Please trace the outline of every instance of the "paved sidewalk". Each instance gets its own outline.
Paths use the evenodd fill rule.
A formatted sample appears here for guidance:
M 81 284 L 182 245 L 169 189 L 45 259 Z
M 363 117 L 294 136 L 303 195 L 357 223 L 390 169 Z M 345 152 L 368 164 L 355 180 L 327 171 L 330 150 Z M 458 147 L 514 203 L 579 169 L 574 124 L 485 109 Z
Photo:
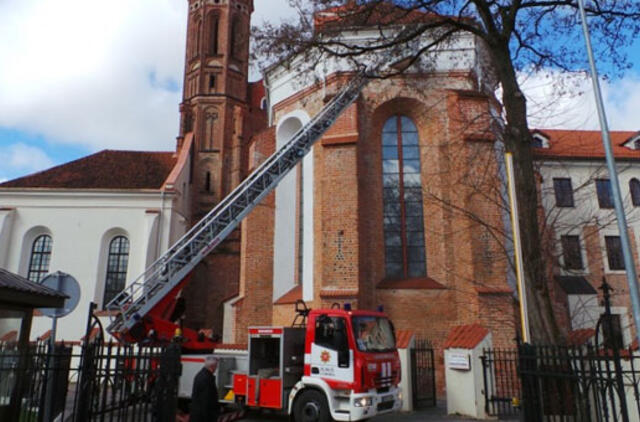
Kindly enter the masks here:
M 452 421 L 465 422 L 471 422 L 475 419 L 446 415 L 446 409 L 442 403 L 438 407 L 407 413 L 401 412 L 381 416 L 370 419 L 371 422 L 419 422 L 423 421 L 434 422 L 448 422 Z M 259 413 L 251 412 L 246 419 L 244 419 L 240 422 L 259 422 L 264 421 L 281 422 L 285 422 L 289 420 L 287 416 L 281 416 L 271 415 L 267 413 Z

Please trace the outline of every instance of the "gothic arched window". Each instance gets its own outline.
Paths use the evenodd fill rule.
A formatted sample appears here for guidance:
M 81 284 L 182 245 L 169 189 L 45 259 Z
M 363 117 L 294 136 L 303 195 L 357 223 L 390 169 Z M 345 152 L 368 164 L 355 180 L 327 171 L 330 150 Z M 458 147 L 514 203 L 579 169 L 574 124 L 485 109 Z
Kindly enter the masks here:
M 630 194 L 631 196 L 633 206 L 640 206 L 640 181 L 636 178 L 632 178 L 629 183 Z
M 209 15 L 209 28 L 210 32 L 209 37 L 209 55 L 218 55 L 218 44 L 219 22 L 219 16 L 213 13 Z
M 422 277 L 426 276 L 426 262 L 420 165 L 419 140 L 417 129 L 412 120 L 405 116 L 396 115 L 388 119 L 383 128 L 382 137 L 384 228 L 385 260 L 386 277 L 393 278 Z
M 32 281 L 38 282 L 49 272 L 49 268 L 52 245 L 52 240 L 50 235 L 39 235 L 34 241 L 32 245 L 27 278 Z
M 128 264 L 129 248 L 129 240 L 124 236 L 116 236 L 111 241 L 109 245 L 106 276 L 105 283 L 104 302 L 104 307 L 120 292 L 124 289 L 125 285 Z

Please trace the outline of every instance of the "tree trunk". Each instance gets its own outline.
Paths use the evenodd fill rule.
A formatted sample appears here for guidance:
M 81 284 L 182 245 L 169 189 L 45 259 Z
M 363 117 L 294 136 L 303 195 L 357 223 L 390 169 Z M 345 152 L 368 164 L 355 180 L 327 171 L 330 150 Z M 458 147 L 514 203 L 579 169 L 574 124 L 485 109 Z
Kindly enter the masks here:
M 518 204 L 523 261 L 523 276 L 528 298 L 528 312 L 532 343 L 557 344 L 563 340 L 553 311 L 546 268 L 542 253 L 540 230 L 540 222 L 538 218 L 538 200 L 531 145 L 531 136 L 527 121 L 526 99 L 519 86 L 509 53 L 508 44 L 498 47 L 492 46 L 491 50 L 496 70 L 503 89 L 502 98 L 506 116 L 504 140 L 506 150 L 513 154 L 516 193 Z

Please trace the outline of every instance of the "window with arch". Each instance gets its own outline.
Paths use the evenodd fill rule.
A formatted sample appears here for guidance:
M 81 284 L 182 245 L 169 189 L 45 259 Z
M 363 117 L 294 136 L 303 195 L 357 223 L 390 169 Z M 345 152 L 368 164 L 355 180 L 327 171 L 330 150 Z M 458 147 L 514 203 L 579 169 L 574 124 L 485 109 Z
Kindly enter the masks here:
M 218 55 L 218 44 L 219 22 L 219 16 L 212 12 L 209 16 L 209 28 L 210 32 L 209 37 L 209 55 Z
M 640 181 L 636 178 L 632 178 L 629 183 L 629 186 L 631 198 L 633 206 L 640 206 Z
M 103 303 L 105 307 L 116 295 L 124 289 L 126 280 L 129 252 L 129 242 L 126 236 L 116 236 L 110 241 L 109 245 L 105 283 L 105 290 Z
M 34 282 L 38 282 L 49 272 L 49 268 L 52 246 L 52 240 L 51 236 L 44 234 L 44 235 L 37 236 L 32 245 L 27 278 Z
M 426 276 L 426 263 L 421 176 L 420 169 L 419 139 L 417 129 L 412 120 L 405 116 L 397 115 L 388 119 L 384 125 L 382 135 L 383 187 L 385 263 L 386 277 L 393 278 L 422 277 Z

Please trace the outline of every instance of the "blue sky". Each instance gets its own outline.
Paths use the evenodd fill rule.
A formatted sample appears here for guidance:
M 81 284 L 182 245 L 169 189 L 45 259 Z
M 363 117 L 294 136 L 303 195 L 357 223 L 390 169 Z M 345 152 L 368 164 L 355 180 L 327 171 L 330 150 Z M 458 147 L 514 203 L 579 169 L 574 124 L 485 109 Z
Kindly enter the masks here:
M 181 96 L 187 0 L 112 0 L 108 2 L 93 0 L 2 0 L 0 6 L 0 96 L 0 181 L 18 177 L 78 158 L 103 149 L 173 150 L 178 129 L 178 104 Z M 557 74 L 530 75 L 523 84 L 538 120 L 533 121 L 534 126 L 594 129 L 595 111 L 591 95 L 561 96 L 549 102 L 558 93 L 550 82 Z M 610 123 L 613 130 L 634 130 L 640 127 L 635 115 L 640 108 L 640 40 L 629 51 L 635 67 L 624 78 L 604 84 Z M 288 18 L 294 14 L 285 0 L 255 0 L 254 24 Z M 586 91 L 589 87 L 588 81 L 581 80 L 577 84 Z

